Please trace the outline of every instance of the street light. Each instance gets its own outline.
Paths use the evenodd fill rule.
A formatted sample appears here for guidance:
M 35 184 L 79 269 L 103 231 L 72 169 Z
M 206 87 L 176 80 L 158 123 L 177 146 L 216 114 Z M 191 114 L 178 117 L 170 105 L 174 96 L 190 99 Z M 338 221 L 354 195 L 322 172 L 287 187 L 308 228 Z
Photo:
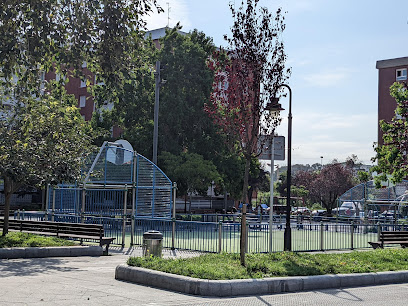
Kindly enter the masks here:
M 273 215 L 273 205 L 274 195 L 273 197 L 274 191 L 274 159 L 275 143 L 274 134 L 272 133 L 270 141 L 270 150 L 271 156 L 270 165 L 271 169 L 270 180 L 270 192 L 269 227 L 269 252 L 272 252 L 272 237 Z M 272 116 L 279 116 L 280 111 L 284 110 L 279 102 L 279 99 L 275 97 L 271 99 L 271 102 L 264 108 L 269 111 Z
M 153 143 L 153 162 L 156 166 L 157 165 L 157 161 L 158 139 L 158 127 L 159 107 L 159 99 L 160 87 L 166 83 L 166 80 L 162 79 L 160 74 L 161 70 L 163 70 L 161 67 L 160 61 L 156 61 L 156 69 L 154 73 L 155 79 L 155 94 L 154 115 L 154 122 Z
M 278 87 L 278 89 L 281 87 L 286 87 L 289 91 L 289 103 L 288 126 L 288 164 L 287 169 L 288 167 L 287 174 L 287 195 L 286 220 L 286 225 L 284 235 L 284 251 L 291 251 L 291 231 L 290 224 L 291 202 L 291 168 L 292 146 L 292 92 L 290 87 L 286 84 L 283 84 Z M 271 111 L 283 110 L 280 105 L 275 98 L 273 100 L 270 107 L 267 108 Z

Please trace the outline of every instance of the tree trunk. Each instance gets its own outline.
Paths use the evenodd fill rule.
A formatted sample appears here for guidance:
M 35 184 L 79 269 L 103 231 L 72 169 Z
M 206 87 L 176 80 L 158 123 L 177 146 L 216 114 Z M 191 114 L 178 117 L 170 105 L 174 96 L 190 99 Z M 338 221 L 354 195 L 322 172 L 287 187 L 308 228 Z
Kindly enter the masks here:
M 245 166 L 244 182 L 243 186 L 242 205 L 241 229 L 240 238 L 240 257 L 241 265 L 243 266 L 247 265 L 245 263 L 246 239 L 246 229 L 247 231 L 246 224 L 246 206 L 248 194 L 248 181 L 249 175 L 250 161 L 250 157 L 249 159 L 247 158 Z

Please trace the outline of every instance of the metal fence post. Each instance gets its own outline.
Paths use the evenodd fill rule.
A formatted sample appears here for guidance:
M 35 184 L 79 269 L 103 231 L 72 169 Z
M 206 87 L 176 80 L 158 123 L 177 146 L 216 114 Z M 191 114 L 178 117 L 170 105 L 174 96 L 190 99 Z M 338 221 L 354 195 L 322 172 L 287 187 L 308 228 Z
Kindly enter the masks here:
M 172 220 L 172 245 L 171 250 L 175 250 L 175 235 L 176 223 L 176 219 L 174 218 L 170 219 Z
M 50 184 L 47 184 L 46 189 L 45 207 L 44 211 L 47 211 L 49 208 L 49 196 L 50 188 Z
M 351 224 L 351 230 L 350 228 L 351 238 L 350 236 L 351 240 L 351 250 L 355 249 L 354 248 L 354 221 L 352 221 Z
M 222 249 L 222 221 L 219 221 L 218 224 L 218 253 L 221 253 Z
M 381 225 L 379 221 L 377 224 L 377 241 L 380 241 L 381 229 Z
M 324 237 L 324 226 L 323 222 L 320 222 L 320 250 L 323 251 L 324 251 L 324 241 L 323 243 Z
M 82 195 L 81 216 L 81 223 L 84 223 L 84 218 L 85 208 L 86 192 L 86 188 L 84 184 L 82 191 Z
M 52 210 L 51 221 L 54 221 L 55 205 L 55 196 L 56 198 L 55 190 L 55 186 L 53 189 L 53 193 L 52 206 Z
M 126 184 L 125 186 L 124 199 L 123 213 L 123 217 L 122 234 L 122 248 L 126 247 L 125 246 L 126 231 L 126 227 L 127 207 L 127 193 L 128 189 Z
M 136 196 L 136 189 L 134 184 L 133 183 L 132 192 L 132 207 L 131 224 L 131 240 L 130 245 L 133 246 L 134 244 L 134 240 L 135 222 L 135 214 Z
M 248 253 L 248 246 L 249 238 L 248 240 L 249 236 L 248 238 L 249 234 L 249 225 L 247 220 L 246 225 L 246 229 L 245 244 L 245 252 Z
M 175 182 L 173 182 L 173 197 L 172 222 L 172 245 L 171 249 L 174 250 L 175 250 L 175 244 L 176 226 L 176 201 L 177 183 Z

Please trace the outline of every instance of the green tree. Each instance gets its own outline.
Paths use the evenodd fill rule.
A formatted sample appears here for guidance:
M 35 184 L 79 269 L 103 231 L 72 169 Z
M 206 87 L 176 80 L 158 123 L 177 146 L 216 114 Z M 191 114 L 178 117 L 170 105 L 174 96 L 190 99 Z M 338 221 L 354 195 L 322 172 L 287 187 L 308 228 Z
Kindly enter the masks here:
M 145 24 L 143 17 L 154 9 L 157 0 L 124 0 L 112 1 L 90 0 L 55 0 L 51 1 L 35 0 L 8 0 L 0 2 L 0 51 L 1 80 L 7 94 L 11 93 L 18 96 L 38 95 L 38 85 L 41 81 L 39 77 L 40 72 L 56 71 L 61 74 L 60 82 L 65 83 L 69 75 L 78 76 L 82 74 L 84 61 L 87 67 L 104 85 L 95 93 L 100 101 L 108 101 L 113 102 L 117 100 L 117 93 L 123 90 L 123 85 L 128 78 L 128 72 L 136 68 L 131 65 L 135 61 L 128 61 L 140 47 L 143 40 L 143 33 L 139 30 L 144 28 Z M 89 78 L 86 83 L 94 83 Z
M 218 184 L 221 179 L 214 164 L 210 161 L 204 159 L 201 155 L 193 153 L 188 153 L 184 152 L 179 155 L 175 155 L 168 152 L 162 152 L 159 158 L 164 170 L 172 181 L 177 182 L 178 191 L 179 195 L 184 196 L 187 202 L 187 196 L 196 193 L 203 195 L 207 194 L 208 189 L 213 183 Z
M 381 181 L 387 181 L 389 176 L 392 182 L 399 182 L 408 176 L 408 140 L 408 95 L 407 84 L 399 83 L 395 82 L 390 88 L 390 93 L 393 98 L 395 98 L 397 104 L 396 115 L 391 122 L 380 121 L 380 127 L 383 132 L 384 145 L 375 147 L 376 155 L 373 159 L 373 161 L 377 161 L 377 166 L 374 166 L 372 170 L 380 174 L 380 175 L 375 178 L 376 185 L 380 186 Z
M 166 83 L 161 89 L 160 95 L 159 146 L 159 152 L 163 150 L 177 155 L 185 150 L 207 156 L 213 153 L 216 139 L 216 131 L 210 119 L 204 112 L 204 106 L 210 97 L 213 79 L 213 73 L 205 63 L 215 49 L 212 39 L 208 37 L 203 33 L 195 30 L 186 35 L 180 34 L 181 26 L 177 26 L 167 31 L 165 36 L 160 42 L 161 48 L 159 57 L 164 68 L 161 74 Z
M 160 97 L 159 136 L 159 151 L 166 151 L 176 155 L 186 152 L 202 155 L 205 160 L 212 161 L 222 179 L 215 189 L 220 193 L 228 192 L 232 198 L 239 198 L 242 193 L 242 181 L 243 161 L 241 156 L 235 152 L 231 152 L 226 145 L 225 136 L 219 133 L 219 129 L 212 121 L 204 111 L 204 106 L 210 98 L 213 80 L 213 72 L 207 66 L 207 61 L 213 53 L 215 49 L 212 39 L 201 32 L 195 30 L 187 34 L 180 33 L 181 26 L 177 25 L 174 29 L 167 30 L 166 35 L 160 42 L 161 46 L 159 58 L 164 69 L 161 73 L 167 83 L 161 88 Z
M 371 180 L 372 180 L 372 174 L 370 172 L 362 171 L 358 171 L 357 176 L 357 181 L 360 183 L 365 183 Z
M 31 186 L 44 187 L 47 183 L 56 184 L 64 181 L 72 182 L 79 178 L 81 167 L 84 157 L 91 149 L 91 131 L 88 124 L 84 122 L 76 105 L 78 101 L 72 96 L 68 95 L 62 90 L 50 88 L 39 100 L 29 97 L 20 101 L 10 110 L 4 113 L 0 121 L 0 174 L 4 182 L 5 205 L 3 235 L 8 233 L 8 222 L 11 196 L 23 186 Z
M 152 157 L 153 120 L 154 98 L 155 87 L 154 72 L 153 68 L 156 60 L 158 51 L 150 39 L 143 40 L 143 48 L 138 49 L 137 51 L 129 60 L 132 66 L 137 68 L 128 71 L 128 77 L 123 86 L 123 90 L 118 90 L 116 102 L 111 110 L 101 109 L 94 113 L 92 120 L 95 127 L 101 128 L 105 132 L 104 141 L 109 136 L 111 127 L 116 126 L 122 129 L 123 138 L 127 139 L 139 153 L 147 157 Z M 102 101 L 98 102 L 103 105 Z

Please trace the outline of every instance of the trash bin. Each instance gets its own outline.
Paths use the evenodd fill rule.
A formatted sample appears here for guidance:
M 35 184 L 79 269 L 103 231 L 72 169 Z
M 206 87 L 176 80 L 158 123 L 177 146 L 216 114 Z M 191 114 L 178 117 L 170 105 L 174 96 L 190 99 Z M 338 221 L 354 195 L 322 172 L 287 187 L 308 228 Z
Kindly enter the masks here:
M 145 232 L 143 235 L 143 256 L 149 256 L 151 255 L 157 257 L 161 257 L 162 255 L 162 251 L 163 235 L 161 232 L 152 230 L 151 231 Z

